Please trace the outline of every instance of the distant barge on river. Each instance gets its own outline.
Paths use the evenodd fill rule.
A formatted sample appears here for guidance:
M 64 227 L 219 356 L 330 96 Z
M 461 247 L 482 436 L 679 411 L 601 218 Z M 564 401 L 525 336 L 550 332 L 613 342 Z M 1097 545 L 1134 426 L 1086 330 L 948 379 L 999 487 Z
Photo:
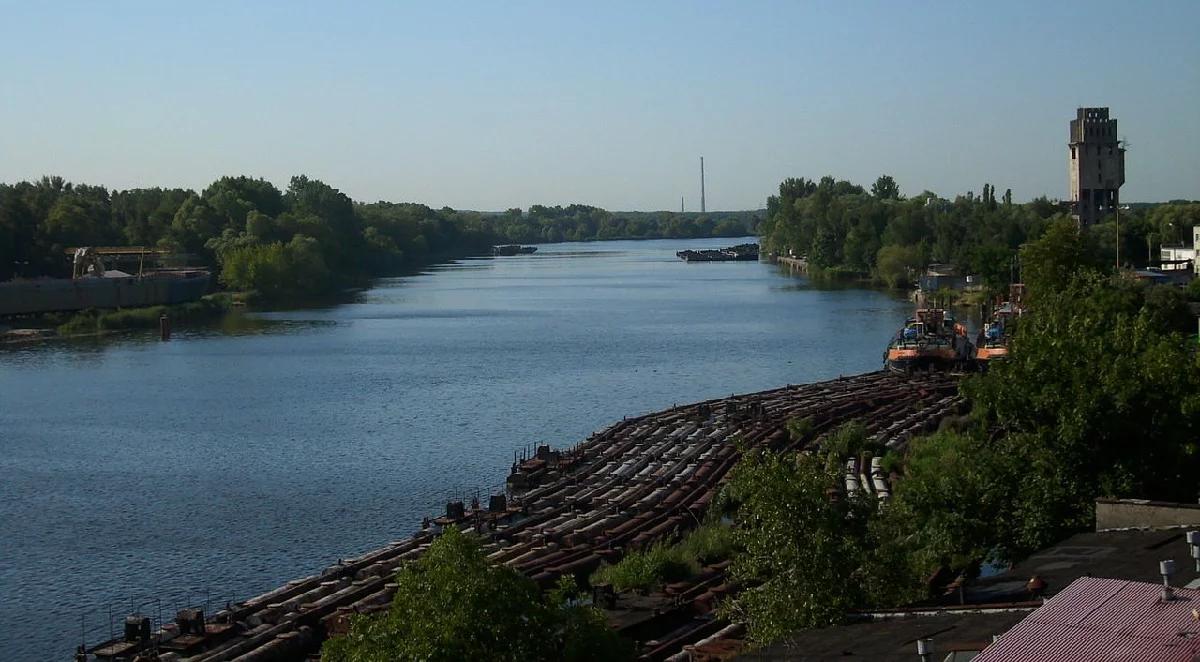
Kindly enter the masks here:
M 19 279 L 0 283 L 0 317 L 93 309 L 112 309 L 182 303 L 197 300 L 208 291 L 212 275 L 205 269 L 142 269 L 145 259 L 161 255 L 158 251 L 136 248 L 98 248 L 86 247 L 67 251 L 74 256 L 72 278 L 51 278 Z M 107 269 L 101 259 L 100 255 L 129 259 L 136 258 L 138 262 L 137 274 Z
M 492 252 L 494 256 L 512 256 L 520 254 L 531 254 L 537 251 L 537 246 L 507 245 L 499 245 L 492 248 Z
M 759 257 L 759 247 L 757 243 L 747 243 L 721 249 L 691 250 L 680 251 L 675 254 L 686 262 L 712 262 L 735 261 L 757 261 Z

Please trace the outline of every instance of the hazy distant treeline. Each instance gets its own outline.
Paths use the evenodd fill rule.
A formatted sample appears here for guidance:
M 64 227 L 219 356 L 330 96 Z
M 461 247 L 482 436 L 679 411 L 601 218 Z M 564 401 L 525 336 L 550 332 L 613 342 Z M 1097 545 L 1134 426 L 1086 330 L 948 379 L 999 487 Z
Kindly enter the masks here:
M 861 186 L 827 176 L 817 181 L 792 177 L 780 183 L 779 194 L 769 197 L 767 217 L 761 228 L 765 249 L 785 253 L 805 254 L 812 265 L 822 269 L 870 275 L 895 287 L 908 279 L 914 271 L 930 263 L 953 263 L 969 273 L 980 274 L 988 284 L 998 288 L 1007 285 L 1018 246 L 1041 235 L 1053 220 L 1068 216 L 1067 207 L 1043 197 L 1024 204 L 1013 203 L 1011 190 L 999 195 L 991 184 L 984 184 L 981 195 L 970 192 L 948 200 L 928 191 L 907 199 L 901 197 L 894 179 L 882 175 L 868 191 Z M 1139 205 L 1121 213 L 1121 261 L 1141 266 L 1158 258 L 1160 244 L 1186 242 L 1191 225 L 1200 223 L 1200 203 L 1176 201 L 1158 205 Z M 1116 259 L 1116 231 L 1111 220 L 1090 230 L 1107 258 Z
M 442 259 L 487 253 L 493 244 L 621 238 L 736 236 L 754 232 L 754 212 L 700 214 L 612 213 L 590 206 L 546 207 L 535 204 L 526 215 L 515 209 L 501 214 L 437 209 L 414 203 L 356 203 L 337 189 L 317 180 L 297 175 L 284 192 L 266 180 L 247 177 L 223 177 L 201 191 L 156 188 L 110 191 L 104 187 L 72 184 L 59 177 L 44 177 L 38 181 L 0 184 L 0 278 L 69 275 L 70 263 L 63 250 L 75 246 L 137 245 L 190 254 L 219 273 L 220 282 L 231 289 L 254 290 L 268 298 L 318 294 L 370 277 L 401 272 Z
M 765 216 L 764 211 L 682 212 L 610 212 L 600 208 L 574 204 L 565 207 L 533 205 L 524 214 L 521 209 L 511 209 L 502 215 L 494 217 L 492 227 L 506 242 L 524 243 L 624 239 L 734 237 L 753 235 Z

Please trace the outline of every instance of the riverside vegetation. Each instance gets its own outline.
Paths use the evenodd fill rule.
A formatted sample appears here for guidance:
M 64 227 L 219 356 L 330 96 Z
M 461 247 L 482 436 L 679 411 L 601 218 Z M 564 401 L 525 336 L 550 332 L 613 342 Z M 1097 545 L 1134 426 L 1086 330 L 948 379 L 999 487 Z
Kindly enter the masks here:
M 929 263 L 951 263 L 968 273 L 979 274 L 984 286 L 994 292 L 1005 291 L 1012 276 L 1016 251 L 1020 246 L 1041 236 L 1054 222 L 1069 218 L 1064 206 L 1042 197 L 1023 204 L 1014 202 L 1011 189 L 998 196 L 992 184 L 983 184 L 981 196 L 970 191 L 949 201 L 928 190 L 910 198 L 902 198 L 895 180 L 884 174 L 869 189 L 828 175 L 817 181 L 801 178 L 787 178 L 767 203 L 767 217 L 761 227 L 763 250 L 807 256 L 810 268 L 819 275 L 867 278 L 894 288 L 905 286 Z M 1126 263 L 1143 265 L 1157 254 L 1160 245 L 1185 243 L 1191 227 L 1200 223 L 1200 202 L 1177 201 L 1163 204 L 1137 205 L 1121 214 L 1120 253 Z M 1098 257 L 1115 264 L 1117 245 L 1116 224 L 1111 220 L 1090 230 Z
M 679 214 L 671 212 L 612 212 L 585 205 L 555 206 L 532 205 L 526 214 L 515 208 L 502 213 L 484 213 L 391 202 L 357 203 L 330 185 L 304 176 L 292 177 L 285 192 L 266 180 L 243 177 L 223 177 L 201 191 L 156 188 L 110 191 L 102 186 L 74 185 L 58 177 L 0 185 L 0 278 L 70 275 L 63 251 L 70 246 L 143 245 L 191 255 L 213 270 L 227 289 L 253 292 L 262 300 L 281 302 L 322 295 L 375 276 L 403 273 L 440 260 L 487 253 L 494 243 L 589 240 L 624 238 L 687 238 L 754 234 L 758 212 L 718 212 L 711 214 Z

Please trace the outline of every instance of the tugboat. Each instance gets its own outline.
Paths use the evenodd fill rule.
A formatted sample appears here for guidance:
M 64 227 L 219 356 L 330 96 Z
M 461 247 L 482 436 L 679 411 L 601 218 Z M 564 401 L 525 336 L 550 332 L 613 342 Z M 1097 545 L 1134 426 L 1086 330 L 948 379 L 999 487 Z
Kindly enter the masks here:
M 989 320 L 984 326 L 975 342 L 975 361 L 981 371 L 985 371 L 991 362 L 1006 359 L 1009 352 L 1009 343 L 1015 320 L 1024 310 L 1022 304 L 1024 289 L 1023 284 L 1015 284 L 1010 287 L 1009 300 L 1001 303 L 995 308 Z
M 963 368 L 974 354 L 972 344 L 967 338 L 966 328 L 944 309 L 929 308 L 917 310 L 915 316 L 906 322 L 889 344 L 884 356 L 886 368 L 893 372 L 905 374 L 921 371 L 944 370 L 949 371 Z

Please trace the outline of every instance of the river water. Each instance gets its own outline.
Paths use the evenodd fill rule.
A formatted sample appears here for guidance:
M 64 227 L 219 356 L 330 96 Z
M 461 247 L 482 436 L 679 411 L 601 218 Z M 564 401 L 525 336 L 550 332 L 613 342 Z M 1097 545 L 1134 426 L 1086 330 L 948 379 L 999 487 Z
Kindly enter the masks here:
M 673 252 L 739 243 L 720 239 L 542 245 L 535 255 L 465 260 L 410 277 L 384 279 L 343 306 L 233 317 L 219 328 L 177 331 L 170 343 L 142 333 L 82 342 L 56 342 L 0 350 L 0 660 L 67 659 L 82 635 L 95 644 L 133 610 L 169 620 L 184 604 L 208 604 L 208 612 L 414 532 L 422 516 L 440 513 L 448 499 L 502 484 L 517 449 L 539 443 L 572 444 L 621 417 L 687 402 L 878 369 L 885 344 L 911 308 L 908 302 L 885 293 L 856 289 L 822 289 L 765 263 L 682 263 Z

